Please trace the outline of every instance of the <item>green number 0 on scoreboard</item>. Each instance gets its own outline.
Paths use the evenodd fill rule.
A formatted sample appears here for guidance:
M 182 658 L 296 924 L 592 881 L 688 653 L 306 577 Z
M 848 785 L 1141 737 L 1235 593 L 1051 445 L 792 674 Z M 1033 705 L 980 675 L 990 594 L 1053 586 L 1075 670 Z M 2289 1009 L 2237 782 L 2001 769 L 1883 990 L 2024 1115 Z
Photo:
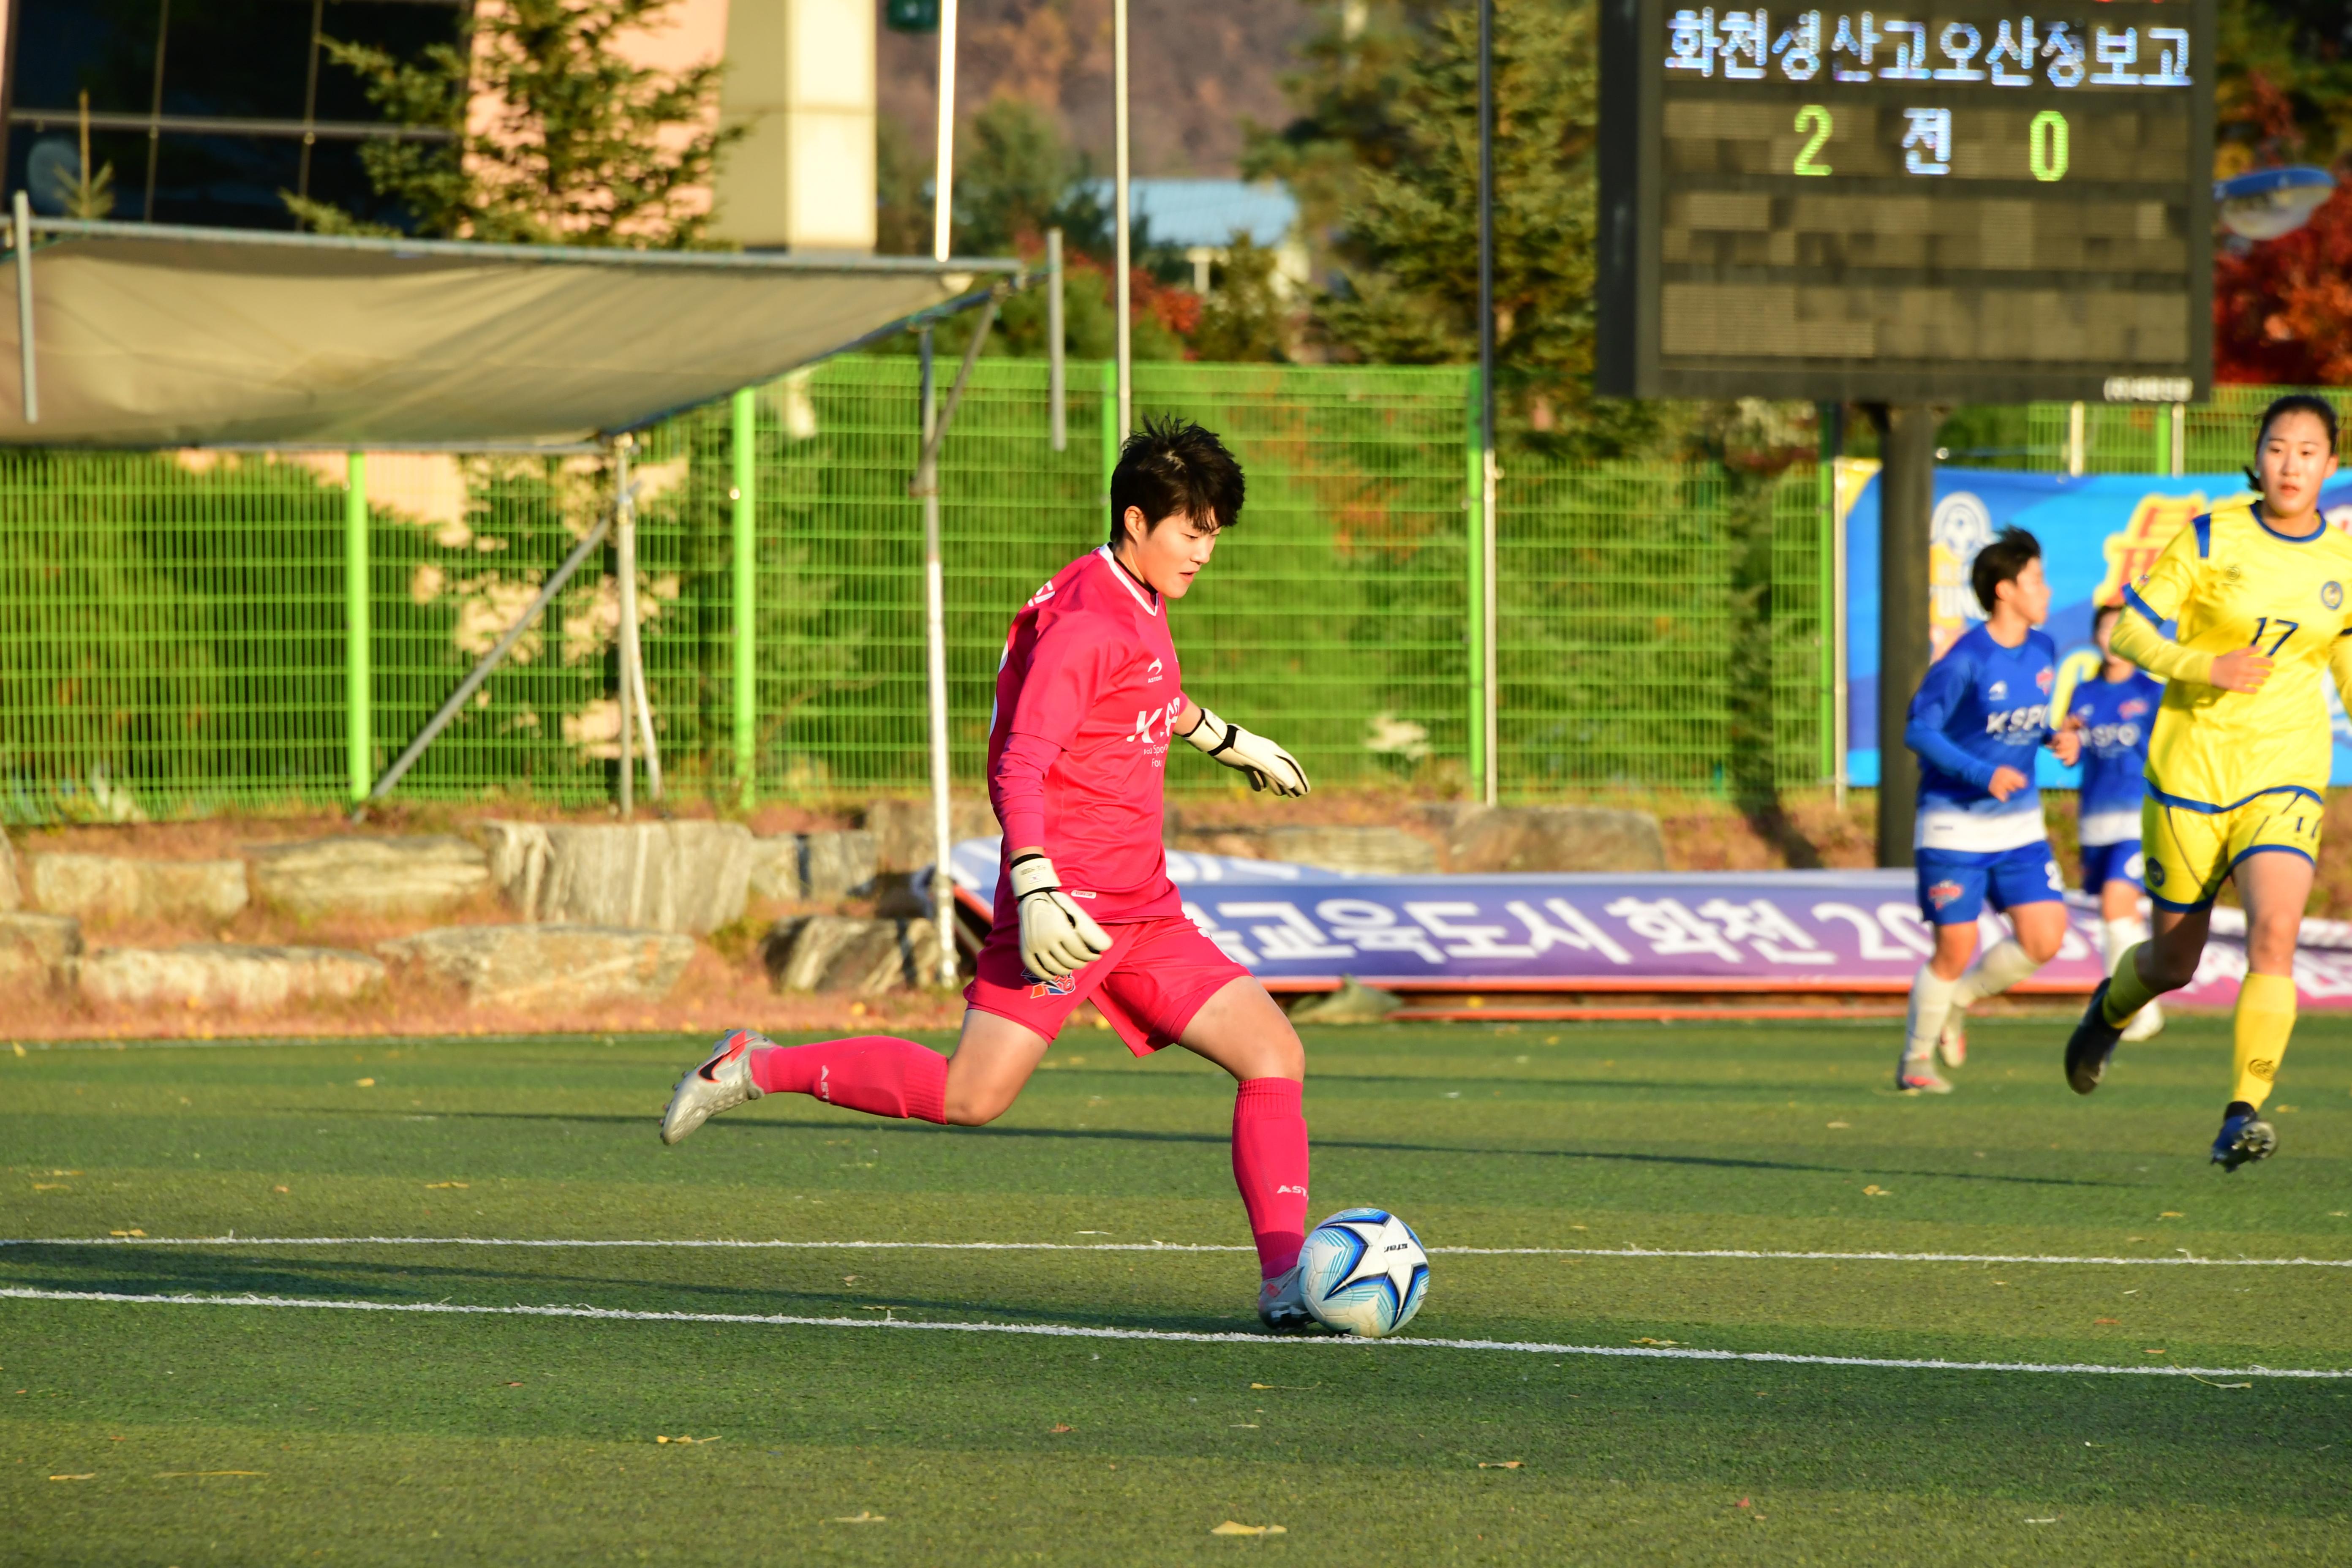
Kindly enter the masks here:
M 2064 116 L 2056 110 L 2045 110 L 2035 115 L 2030 125 L 2029 157 L 2031 171 L 2038 181 L 2050 183 L 2061 180 L 2069 167 L 2069 128 Z

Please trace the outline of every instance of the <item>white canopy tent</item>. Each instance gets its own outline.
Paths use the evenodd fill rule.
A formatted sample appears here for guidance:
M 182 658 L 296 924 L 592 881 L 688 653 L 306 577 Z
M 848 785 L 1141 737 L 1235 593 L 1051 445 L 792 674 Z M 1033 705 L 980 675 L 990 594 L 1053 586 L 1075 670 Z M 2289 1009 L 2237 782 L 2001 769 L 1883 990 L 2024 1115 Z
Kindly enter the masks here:
M 20 368 L 14 387 L 0 374 L 0 443 L 133 447 L 264 444 L 403 448 L 571 443 L 610 437 L 984 297 L 990 284 L 1023 273 L 1019 261 L 640 251 L 300 235 L 34 217 L 11 231 L 33 236 L 31 266 L 14 244 L 9 264 L 18 310 L 0 319 L 0 342 Z
M 633 782 L 632 741 L 643 739 L 649 785 L 659 794 L 659 764 L 635 625 L 633 494 L 626 474 L 632 431 L 842 351 L 978 306 L 986 307 L 953 391 L 935 421 L 927 374 L 921 456 L 909 489 L 925 500 L 931 641 L 943 637 L 938 594 L 937 452 L 1002 291 L 1035 280 L 1019 260 L 649 251 L 320 236 L 32 217 L 19 192 L 6 231 L 15 312 L 0 308 L 1 365 L 0 445 L 130 448 L 243 447 L 613 453 L 614 500 L 525 610 L 366 795 L 380 800 L 483 682 L 569 578 L 614 533 L 620 593 L 621 795 L 625 812 Z M 353 684 L 365 689 L 364 595 L 352 605 Z M 951 898 L 940 896 L 943 959 L 952 975 Z M 944 746 L 944 712 L 933 716 L 933 749 Z

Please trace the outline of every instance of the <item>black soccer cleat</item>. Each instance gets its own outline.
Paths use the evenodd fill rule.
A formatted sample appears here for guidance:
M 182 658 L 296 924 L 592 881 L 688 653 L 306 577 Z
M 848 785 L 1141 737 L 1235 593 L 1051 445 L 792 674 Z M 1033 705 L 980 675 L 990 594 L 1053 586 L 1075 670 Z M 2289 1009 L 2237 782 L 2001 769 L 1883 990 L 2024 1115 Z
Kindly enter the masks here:
M 2242 1101 L 2233 1101 L 2225 1110 L 2224 1121 L 2211 1149 L 2210 1162 L 2222 1166 L 2225 1172 L 2233 1172 L 2242 1165 L 2265 1159 L 2274 1153 L 2277 1142 L 2275 1129 L 2252 1106 Z
M 2086 1011 L 2068 1040 L 2064 1058 L 2065 1074 L 2070 1086 L 2078 1095 L 2089 1095 L 2098 1088 L 2121 1035 L 2121 1027 L 2106 1022 L 2103 1006 L 2109 991 L 2110 981 L 2103 978 L 2092 994 Z

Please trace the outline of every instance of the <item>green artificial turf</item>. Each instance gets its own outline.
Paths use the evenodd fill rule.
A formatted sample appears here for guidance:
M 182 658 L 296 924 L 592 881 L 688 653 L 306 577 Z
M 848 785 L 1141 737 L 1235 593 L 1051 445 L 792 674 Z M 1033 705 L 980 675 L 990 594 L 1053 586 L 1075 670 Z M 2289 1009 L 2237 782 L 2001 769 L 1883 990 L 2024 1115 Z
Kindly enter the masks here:
M 0 1563 L 705 1563 L 1319 1562 L 2321 1563 L 2352 1558 L 2352 1381 L 1900 1369 L 1318 1342 L 1100 1339 L 713 1322 L 442 1315 L 0 1299 Z M 780 1095 L 717 1120 L 677 1150 L 656 1142 L 653 1120 L 698 1042 L 639 1038 L 0 1051 L 0 1235 L 124 1238 L 120 1246 L 0 1247 L 0 1287 L 634 1310 L 1223 1333 L 1253 1330 L 1254 1259 L 1244 1251 L 802 1250 L 152 1245 L 175 1236 L 1247 1243 L 1227 1155 L 1230 1083 L 1189 1058 L 1135 1063 L 1105 1034 L 1066 1040 L 1009 1116 L 985 1131 L 879 1122 Z M 1317 1213 L 1367 1202 L 1400 1211 L 1432 1246 L 2352 1258 L 2352 1024 L 2305 1022 L 2273 1104 L 2280 1156 L 2229 1177 L 2204 1163 L 2228 1072 L 2226 1025 L 2189 1019 L 2126 1055 L 2089 1102 L 2060 1081 L 2055 1020 L 1984 1020 L 1948 1100 L 1895 1097 L 1885 1026 L 1454 1027 L 1316 1031 L 1309 1036 Z M 1447 1255 L 1409 1338 L 2126 1366 L 2352 1368 L 2352 1269 L 1787 1258 Z M 1227 1520 L 1284 1533 L 1218 1537 Z

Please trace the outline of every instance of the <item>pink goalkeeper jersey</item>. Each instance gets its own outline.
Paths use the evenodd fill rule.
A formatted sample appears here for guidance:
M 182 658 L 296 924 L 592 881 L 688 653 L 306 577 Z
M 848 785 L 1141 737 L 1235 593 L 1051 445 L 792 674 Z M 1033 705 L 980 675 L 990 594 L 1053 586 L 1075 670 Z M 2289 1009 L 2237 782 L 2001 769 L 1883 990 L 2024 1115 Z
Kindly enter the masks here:
M 1181 915 L 1181 900 L 1167 874 L 1162 843 L 1163 773 L 1172 722 L 1186 704 L 1161 599 L 1117 563 L 1106 545 L 1064 567 L 1013 619 L 998 676 L 988 755 L 991 801 L 1006 829 L 994 910 L 999 924 L 1018 921 L 1003 868 L 1014 849 L 1040 841 L 1066 890 L 1099 922 Z M 1042 821 L 1032 761 L 1051 752 L 1042 781 Z

